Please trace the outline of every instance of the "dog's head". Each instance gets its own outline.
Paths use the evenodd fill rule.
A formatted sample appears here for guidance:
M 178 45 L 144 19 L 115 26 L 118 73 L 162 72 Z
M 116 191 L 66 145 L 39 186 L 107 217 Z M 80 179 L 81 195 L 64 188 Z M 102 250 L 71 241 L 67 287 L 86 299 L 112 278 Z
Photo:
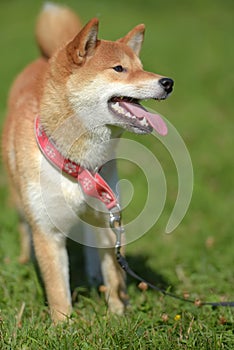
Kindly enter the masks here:
M 93 18 L 63 50 L 66 57 L 65 61 L 60 59 L 63 65 L 59 70 L 64 71 L 64 65 L 66 66 L 67 77 L 66 82 L 66 92 L 69 103 L 71 107 L 83 121 L 88 126 L 92 127 L 101 123 L 108 125 L 116 125 L 133 132 L 138 133 L 148 133 L 155 129 L 161 134 L 165 134 L 166 130 L 165 124 L 160 117 L 148 112 L 140 104 L 141 100 L 153 99 L 160 100 L 167 98 L 172 91 L 173 85 L 173 80 L 160 75 L 144 71 L 140 60 L 139 55 L 143 41 L 145 28 L 143 24 L 139 25 L 134 28 L 124 37 L 114 42 L 102 40 L 98 40 L 98 20 Z

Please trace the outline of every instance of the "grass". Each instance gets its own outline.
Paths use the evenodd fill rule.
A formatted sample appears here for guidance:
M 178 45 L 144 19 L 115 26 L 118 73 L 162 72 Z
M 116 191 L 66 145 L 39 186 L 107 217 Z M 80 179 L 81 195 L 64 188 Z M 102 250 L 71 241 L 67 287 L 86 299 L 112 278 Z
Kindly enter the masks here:
M 157 156 L 166 176 L 168 193 L 164 210 L 157 223 L 142 237 L 127 246 L 127 257 L 132 267 L 146 278 L 181 295 L 186 291 L 193 298 L 208 300 L 234 299 L 233 288 L 234 278 L 232 269 L 234 244 L 233 235 L 234 218 L 233 213 L 234 183 L 233 142 L 233 117 L 234 103 L 233 96 L 234 76 L 233 72 L 234 50 L 233 44 L 234 24 L 233 20 L 234 4 L 231 0 L 187 1 L 183 0 L 164 2 L 156 0 L 141 1 L 135 0 L 113 2 L 105 0 L 101 2 L 89 0 L 82 3 L 67 0 L 66 3 L 78 11 L 84 22 L 95 15 L 101 19 L 100 36 L 111 40 L 123 35 L 136 24 L 144 22 L 147 28 L 146 37 L 141 57 L 146 69 L 173 77 L 175 81 L 175 91 L 168 101 L 150 105 L 168 118 L 183 138 L 190 153 L 194 170 L 194 186 L 193 197 L 187 214 L 178 228 L 170 236 L 163 233 L 177 195 L 177 179 L 176 170 L 172 160 L 165 148 L 151 136 L 141 137 L 125 136 L 141 142 Z M 55 327 L 51 325 L 47 308 L 44 304 L 43 293 L 32 264 L 22 266 L 18 265 L 19 242 L 17 232 L 17 218 L 13 208 L 9 205 L 5 173 L 0 171 L 0 194 L 1 198 L 0 227 L 1 242 L 0 249 L 0 349 L 7 349 L 200 349 L 233 349 L 234 343 L 233 309 L 229 308 L 200 308 L 174 300 L 151 291 L 140 292 L 132 278 L 128 280 L 131 307 L 123 319 L 108 314 L 103 296 L 88 288 L 85 282 L 78 286 L 79 298 L 74 307 L 72 322 Z M 34 40 L 33 25 L 42 2 L 25 0 L 3 0 L 1 4 L 0 18 L 1 46 L 0 85 L 0 120 L 2 126 L 6 109 L 7 92 L 14 77 L 25 65 L 37 56 L 37 49 Z M 142 209 L 145 193 L 141 190 L 146 187 L 144 176 L 131 164 L 120 165 L 120 174 L 133 183 L 135 191 L 131 205 L 124 212 L 126 220 Z

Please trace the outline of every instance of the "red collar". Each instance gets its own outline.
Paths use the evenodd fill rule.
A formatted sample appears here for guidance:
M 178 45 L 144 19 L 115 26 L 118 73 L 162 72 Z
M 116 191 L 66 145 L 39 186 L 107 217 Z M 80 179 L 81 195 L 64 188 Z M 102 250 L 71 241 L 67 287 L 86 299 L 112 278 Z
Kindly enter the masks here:
M 89 196 L 99 199 L 103 203 L 109 211 L 118 205 L 118 201 L 115 195 L 109 186 L 97 171 L 93 173 L 86 169 L 82 167 L 78 164 L 68 159 L 63 157 L 54 144 L 48 137 L 43 129 L 38 116 L 35 121 L 35 134 L 38 145 L 42 153 L 46 158 L 48 160 L 58 169 L 77 179 L 82 188 L 84 193 Z

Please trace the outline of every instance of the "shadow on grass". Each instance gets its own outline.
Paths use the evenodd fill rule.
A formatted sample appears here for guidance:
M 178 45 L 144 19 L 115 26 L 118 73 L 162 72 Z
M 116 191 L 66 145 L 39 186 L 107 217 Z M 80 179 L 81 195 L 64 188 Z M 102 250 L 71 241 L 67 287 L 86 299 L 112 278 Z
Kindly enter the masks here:
M 164 276 L 158 272 L 157 272 L 150 267 L 148 265 L 148 257 L 142 254 L 141 255 L 137 254 L 139 255 L 127 255 L 126 258 L 130 268 L 143 279 L 153 284 L 157 287 L 161 289 L 165 290 L 170 287 L 171 292 L 173 289 L 170 282 Z M 137 280 L 130 276 L 127 277 L 128 285 L 133 284 L 135 285 L 139 283 Z
M 75 242 L 68 239 L 67 246 L 69 254 L 70 270 L 70 278 L 71 290 L 74 291 L 78 287 L 84 287 L 85 295 L 89 297 L 89 293 L 92 287 L 96 287 L 100 284 L 100 280 L 97 282 L 90 283 L 86 273 L 85 263 L 84 248 L 83 246 Z M 171 291 L 174 289 L 170 282 L 163 275 L 149 267 L 148 262 L 148 256 L 141 254 L 142 255 L 137 255 L 127 255 L 126 258 L 129 265 L 131 269 L 144 279 L 160 288 L 166 290 L 169 286 Z M 127 285 L 138 285 L 138 281 L 130 276 L 127 276 Z M 90 251 L 92 254 L 92 247 Z

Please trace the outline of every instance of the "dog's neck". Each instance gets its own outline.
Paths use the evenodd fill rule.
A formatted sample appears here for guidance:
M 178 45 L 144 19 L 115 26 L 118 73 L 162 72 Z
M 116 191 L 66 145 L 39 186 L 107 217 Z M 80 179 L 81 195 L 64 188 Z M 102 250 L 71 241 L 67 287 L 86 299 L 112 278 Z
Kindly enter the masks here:
M 114 208 L 119 211 L 119 203 L 117 198 L 115 194 L 111 188 L 100 174 L 99 171 L 102 169 L 96 169 L 96 171 L 90 171 L 79 164 L 73 162 L 68 158 L 63 157 L 54 144 L 48 137 L 42 127 L 39 116 L 35 118 L 34 130 L 35 128 L 35 137 L 37 141 L 38 146 L 40 150 L 46 159 L 56 168 L 71 177 L 76 179 L 80 185 L 84 193 L 89 196 L 95 198 L 99 199 L 106 207 L 110 212 Z
M 66 101 L 63 101 L 63 97 L 58 102 L 57 99 L 54 107 L 52 99 L 46 108 L 46 104 L 41 109 L 40 118 L 41 124 L 47 135 L 54 143 L 61 154 L 65 157 L 87 169 L 94 170 L 107 162 L 110 158 L 113 151 L 113 142 L 109 143 L 112 139 L 113 131 L 116 135 L 116 129 L 115 131 L 104 125 L 97 127 L 92 127 L 88 128 L 80 119 L 78 115 L 74 115 L 74 112 L 68 108 L 64 108 Z
M 45 119 L 42 115 L 41 119 L 41 123 L 48 136 L 54 143 L 61 154 L 65 157 L 87 169 L 94 170 L 104 164 L 108 159 L 113 151 L 110 147 L 109 144 L 111 137 L 111 130 L 103 126 L 96 129 L 88 130 L 82 125 L 76 116 L 72 116 L 65 119 L 60 117 L 61 124 L 56 127 L 45 123 Z

